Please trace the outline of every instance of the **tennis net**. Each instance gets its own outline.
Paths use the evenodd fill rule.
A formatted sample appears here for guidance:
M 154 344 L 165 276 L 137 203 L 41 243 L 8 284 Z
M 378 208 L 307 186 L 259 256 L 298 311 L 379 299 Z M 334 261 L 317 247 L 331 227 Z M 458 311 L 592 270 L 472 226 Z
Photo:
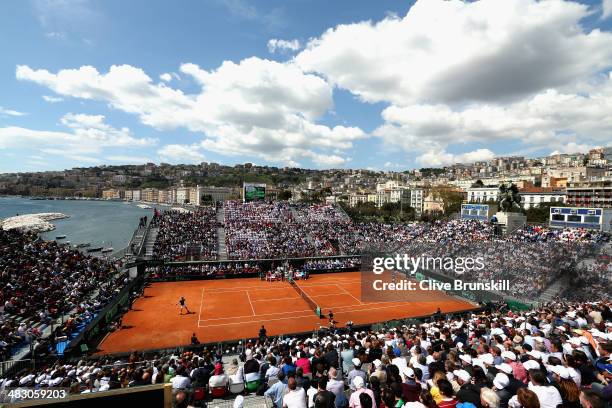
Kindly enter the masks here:
M 293 279 L 289 279 L 289 282 L 291 285 L 297 292 L 306 302 L 313 310 L 318 317 L 321 317 L 321 310 L 320 308 L 313 299 L 300 288 Z

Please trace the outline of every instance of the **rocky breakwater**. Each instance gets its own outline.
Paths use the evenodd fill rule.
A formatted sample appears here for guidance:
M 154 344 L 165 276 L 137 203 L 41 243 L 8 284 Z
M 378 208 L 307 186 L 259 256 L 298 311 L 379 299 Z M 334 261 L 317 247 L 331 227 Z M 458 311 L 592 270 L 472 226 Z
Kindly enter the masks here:
M 35 214 L 28 214 L 5 218 L 4 220 L 0 220 L 0 228 L 4 230 L 18 229 L 23 231 L 44 232 L 54 230 L 55 226 L 51 223 L 49 221 L 60 219 L 69 218 L 69 216 L 61 213 L 39 213 Z

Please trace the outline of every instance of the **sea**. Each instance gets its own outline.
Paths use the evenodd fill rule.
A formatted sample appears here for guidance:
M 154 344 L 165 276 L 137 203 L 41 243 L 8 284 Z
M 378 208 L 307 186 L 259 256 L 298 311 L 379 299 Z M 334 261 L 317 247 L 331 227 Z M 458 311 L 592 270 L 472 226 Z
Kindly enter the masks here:
M 94 246 L 112 247 L 117 250 L 127 246 L 133 234 L 134 230 L 138 227 L 139 219 L 144 216 L 152 217 L 154 209 L 144 209 L 137 207 L 135 203 L 128 203 L 112 201 L 58 200 L 32 200 L 28 198 L 16 197 L 0 197 L 0 219 L 20 215 L 39 213 L 57 212 L 65 214 L 70 218 L 49 221 L 57 229 L 40 234 L 44 240 L 52 240 L 61 235 L 66 235 L 65 239 L 59 240 L 59 242 L 69 241 L 73 245 L 81 243 L 90 243 Z

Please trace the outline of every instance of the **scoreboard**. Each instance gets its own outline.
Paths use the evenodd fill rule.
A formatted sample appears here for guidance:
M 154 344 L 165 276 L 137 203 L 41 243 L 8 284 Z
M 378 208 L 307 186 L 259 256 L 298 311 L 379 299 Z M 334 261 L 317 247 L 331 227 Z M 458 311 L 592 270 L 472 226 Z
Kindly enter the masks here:
M 266 184 L 256 183 L 243 183 L 243 202 L 258 201 L 265 201 Z
M 485 204 L 462 204 L 461 207 L 460 219 L 474 219 L 484 221 L 488 221 L 497 211 L 497 207 L 493 205 Z
M 607 232 L 612 230 L 612 209 L 608 208 L 565 207 L 550 207 L 550 213 L 549 226 L 561 228 L 568 227 L 594 229 Z

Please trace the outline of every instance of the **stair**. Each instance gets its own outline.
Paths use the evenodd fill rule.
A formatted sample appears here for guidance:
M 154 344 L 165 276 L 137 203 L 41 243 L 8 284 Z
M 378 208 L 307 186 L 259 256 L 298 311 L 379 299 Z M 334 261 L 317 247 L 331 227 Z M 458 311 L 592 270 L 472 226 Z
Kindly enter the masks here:
M 569 278 L 566 274 L 555 281 L 547 288 L 542 293 L 539 298 L 540 302 L 545 303 L 552 301 L 559 293 L 568 287 L 569 283 Z
M 158 233 L 159 229 L 156 227 L 151 227 L 145 239 L 144 245 L 145 251 L 145 258 L 152 258 L 153 256 L 153 249 Z
M 314 247 L 315 245 L 315 240 L 311 235 L 311 234 L 306 231 L 307 230 L 302 229 L 302 233 L 308 242 Z M 297 220 L 298 218 L 298 214 L 295 208 L 291 207 L 290 210 L 294 220 Z
M 218 210 L 216 216 L 218 224 L 219 222 L 219 227 L 217 228 L 218 250 L 218 260 L 225 261 L 223 260 L 228 260 L 228 257 L 226 245 L 226 236 L 224 224 L 225 216 L 224 206 L 221 206 Z

